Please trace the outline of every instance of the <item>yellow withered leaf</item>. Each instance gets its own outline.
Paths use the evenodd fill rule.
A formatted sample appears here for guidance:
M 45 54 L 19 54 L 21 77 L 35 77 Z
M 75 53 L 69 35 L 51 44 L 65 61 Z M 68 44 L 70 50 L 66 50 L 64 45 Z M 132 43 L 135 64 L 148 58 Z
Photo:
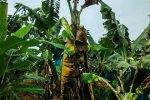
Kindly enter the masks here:
M 68 68 L 70 67 L 63 66 L 62 68 L 63 72 L 62 70 L 62 76 L 66 76 L 64 77 L 68 76 L 72 76 L 71 75 L 74 70 L 73 68 Z

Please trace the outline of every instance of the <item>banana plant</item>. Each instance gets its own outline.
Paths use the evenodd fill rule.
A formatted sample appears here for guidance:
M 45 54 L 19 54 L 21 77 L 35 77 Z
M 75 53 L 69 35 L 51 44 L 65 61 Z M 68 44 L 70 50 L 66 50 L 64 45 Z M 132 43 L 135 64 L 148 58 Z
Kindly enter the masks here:
M 67 19 L 62 18 L 61 21 L 62 25 L 64 26 L 64 30 L 62 34 L 63 37 L 65 41 L 65 47 L 69 49 L 70 50 L 65 50 L 63 54 L 62 64 L 61 77 L 61 99 L 64 100 L 71 100 L 75 98 L 75 99 L 82 100 L 94 100 L 94 98 L 92 86 L 91 84 L 84 84 L 80 82 L 80 77 L 81 73 L 89 71 L 87 57 L 88 46 L 87 45 L 87 32 L 85 28 L 80 24 L 80 15 L 82 11 L 82 10 L 91 5 L 96 4 L 97 4 L 98 1 L 97 0 L 93 0 L 91 3 L 91 0 L 86 0 L 80 10 L 79 11 L 77 7 L 79 0 L 73 0 L 73 7 L 71 3 L 72 2 L 71 0 L 67 0 L 68 5 L 69 7 L 71 18 L 71 24 L 70 26 L 66 20 Z M 78 83 L 82 84 L 79 87 Z
M 131 91 L 129 92 L 125 92 L 124 89 L 125 88 L 123 88 L 120 86 L 119 86 L 116 88 L 114 88 L 112 84 L 110 84 L 108 80 L 104 78 L 91 73 L 83 73 L 82 76 L 82 81 L 88 83 L 92 83 L 90 82 L 94 83 L 99 86 L 106 89 L 113 91 L 116 96 L 118 100 L 137 100 L 138 94 L 139 94 L 143 93 L 140 91 L 142 91 L 140 87 L 138 88 L 137 89 L 136 93 L 132 93 Z M 133 86 L 131 86 L 130 88 L 132 91 Z M 123 83 L 120 84 L 123 85 Z
M 92 70 L 91 72 L 97 73 L 98 75 L 108 79 L 112 85 L 116 80 L 121 80 L 119 83 L 123 85 L 120 86 L 126 91 L 127 94 L 129 89 L 126 88 L 130 87 L 128 85 L 132 83 L 132 88 L 134 85 L 134 88 L 129 90 L 134 93 L 135 87 L 140 86 L 140 84 L 137 85 L 136 82 L 138 83 L 140 83 L 136 81 L 141 78 L 137 78 L 140 76 L 141 69 L 139 69 L 141 65 L 144 66 L 141 63 L 141 60 L 137 60 L 139 59 L 135 57 L 139 56 L 135 53 L 134 57 L 131 52 L 136 52 L 138 51 L 134 51 L 137 50 L 138 46 L 144 46 L 145 44 L 144 43 L 148 43 L 148 33 L 149 27 L 147 27 L 140 37 L 132 44 L 129 37 L 129 33 L 126 31 L 128 30 L 124 25 L 120 24 L 118 20 L 116 20 L 115 15 L 115 14 L 109 6 L 102 1 L 100 0 L 99 1 L 101 5 L 101 11 L 102 17 L 105 21 L 103 24 L 106 29 L 108 32 L 99 40 L 99 44 L 94 44 L 96 45 L 96 49 L 92 44 L 88 56 L 91 57 L 91 60 L 89 59 Z M 106 94 L 109 94 L 109 90 L 99 88 L 101 89 L 93 89 L 98 91 L 102 90 L 103 93 L 98 93 L 99 96 L 102 95 L 106 97 Z M 143 59 L 142 62 L 146 62 L 144 64 L 148 66 L 148 59 L 146 60 L 144 59 L 148 58 L 148 55 L 145 57 L 142 56 Z M 138 69 L 138 72 L 136 76 L 135 82 L 132 82 L 135 80 L 132 80 L 136 69 Z M 146 71 L 144 76 L 145 78 L 148 77 L 148 73 Z M 113 97 L 109 95 L 108 98 L 112 98 Z M 119 77 L 118 78 L 115 76 L 119 75 Z M 123 77 L 125 78 L 123 81 L 122 78 Z M 142 80 L 139 82 L 142 83 L 143 77 Z M 140 43 L 142 43 L 144 44 L 140 45 Z M 149 87 L 147 84 L 147 88 Z M 93 43 L 94 42 L 90 43 L 93 44 Z M 94 91 L 95 93 L 97 92 L 95 91 Z M 97 96 L 96 96 L 97 98 L 99 97 Z M 144 41 L 146 42 L 141 42 Z M 106 91 L 108 92 L 103 92 Z M 133 49 L 134 46 L 134 50 Z
M 55 39 L 56 42 L 43 40 L 41 39 L 36 39 L 40 37 L 38 37 L 33 39 L 31 38 L 27 38 L 28 36 L 30 37 L 31 35 L 30 33 L 35 29 L 32 24 L 28 24 L 27 20 L 24 24 L 24 20 L 21 20 L 26 17 L 21 17 L 21 19 L 19 19 L 15 13 L 10 19 L 8 23 L 10 27 L 14 25 L 15 26 L 16 25 L 15 21 L 13 21 L 14 18 L 18 18 L 21 22 L 20 21 L 20 25 L 27 25 L 27 26 L 20 29 L 15 32 L 14 29 L 15 28 L 10 28 L 10 32 L 7 37 L 8 38 L 4 37 L 4 41 L 1 41 L 0 46 L 1 56 L 0 54 L 1 59 L 0 64 L 1 62 L 1 68 L 2 70 L 0 72 L 1 86 L 0 86 L 2 91 L 1 92 L 1 99 L 11 99 L 11 100 L 15 99 L 19 99 L 20 95 L 20 91 L 21 93 L 21 95 L 25 92 L 33 94 L 40 94 L 42 95 L 47 92 L 46 88 L 41 87 L 41 85 L 37 86 L 35 84 L 36 81 L 40 81 L 45 83 L 49 83 L 49 79 L 44 78 L 35 74 L 34 70 L 36 69 L 40 69 L 38 67 L 39 62 L 46 58 L 46 62 L 47 60 L 47 58 L 43 56 L 43 58 L 38 56 L 37 55 L 41 52 L 37 52 L 38 47 L 41 47 L 41 44 L 46 45 L 46 46 L 49 45 L 53 47 L 58 48 L 64 49 L 65 48 L 63 45 L 56 43 L 59 40 Z M 51 30 L 53 30 L 53 33 L 51 34 L 56 34 L 57 36 L 57 33 L 60 28 L 58 29 L 57 27 L 59 27 L 59 20 L 58 23 L 54 25 L 55 27 L 51 27 Z M 26 98 L 27 100 L 28 95 L 26 96 L 24 95 L 22 99 Z M 32 73 L 34 74 L 25 75 L 28 73 Z M 11 26 L 10 23 L 10 22 L 13 22 Z M 18 26 L 15 30 L 19 28 Z M 34 97 L 31 96 L 33 100 Z M 16 10 L 19 11 L 19 8 Z M 49 10 L 53 10 L 52 8 Z M 36 48 L 37 46 L 37 50 Z
M 0 74 L 1 83 L 0 88 L 2 90 L 0 93 L 0 99 L 19 99 L 22 95 L 21 91 L 25 91 L 27 95 L 20 99 L 25 99 L 25 100 L 34 98 L 47 99 L 58 99 L 60 91 L 59 84 L 61 78 L 61 100 L 71 100 L 75 99 L 82 100 L 91 100 L 98 99 L 94 97 L 95 90 L 92 89 L 95 82 L 102 89 L 110 91 L 120 100 L 129 99 L 134 100 L 140 94 L 144 94 L 141 92 L 147 92 L 149 88 L 149 70 L 141 69 L 138 68 L 149 67 L 149 25 L 140 37 L 131 44 L 129 37 L 128 29 L 115 18 L 115 14 L 109 6 L 100 0 L 85 0 L 85 3 L 82 5 L 80 10 L 77 9 L 79 0 L 67 0 L 70 12 L 71 18 L 71 26 L 64 17 L 59 20 L 58 12 L 59 14 L 59 6 L 60 0 L 43 0 L 42 3 L 41 8 L 32 9 L 26 5 L 18 3 L 16 6 L 17 10 L 16 10 L 15 14 L 9 17 L 8 25 L 8 29 L 0 28 L 0 31 L 7 30 L 8 34 L 6 39 L 6 31 L 4 35 L 2 32 L 3 38 L 0 42 L 0 63 L 1 67 Z M 86 29 L 81 25 L 80 20 L 80 16 L 82 12 L 85 8 L 90 6 L 94 4 L 98 4 L 98 1 L 101 5 L 101 9 L 102 17 L 104 20 L 104 26 L 108 32 L 99 42 L 97 45 Z M 140 76 L 144 76 L 145 78 L 141 80 L 142 82 L 136 89 L 134 88 Z M 65 28 L 60 35 L 61 24 Z M 100 76 L 86 72 L 91 72 L 93 71 Z M 31 86 L 34 84 L 40 84 L 40 86 Z M 107 94 L 109 93 L 104 91 L 100 94 Z M 94 67 L 98 65 L 99 71 Z M 41 93 L 41 95 L 33 95 L 36 93 Z M 84 82 L 81 82 L 81 75 Z M 108 75 L 112 76 L 112 78 L 108 78 Z M 26 27 L 19 29 L 22 26 L 26 26 Z M 60 70 L 62 75 L 59 77 Z M 0 21 L 6 22 L 6 19 Z M 1 11 L 0 14 L 5 15 Z M 20 14 L 16 12 L 23 12 Z M 34 74 L 36 70 L 37 74 Z M 144 72 L 144 74 L 139 74 Z M 93 68 L 90 66 L 94 66 Z M 85 74 L 81 74 L 85 72 Z M 40 87 L 42 83 L 42 87 Z
M 150 33 L 149 35 L 150 27 L 150 23 L 139 36 L 131 45 L 132 49 L 132 54 L 133 62 L 135 62 L 136 66 L 140 66 L 137 68 L 139 68 L 139 75 L 137 76 L 138 78 L 136 81 L 140 82 L 140 84 L 137 84 L 141 86 L 143 91 L 145 94 L 149 94 L 150 92 L 149 90 L 148 92 L 149 86 L 150 88 L 149 82 L 150 84 L 149 77 L 150 72 L 149 67 L 150 69 L 149 63 L 150 65 L 149 56 L 150 56 L 149 51 L 149 39 Z M 140 73 L 143 73 L 142 76 Z
M 51 45 L 59 48 L 64 49 L 66 48 L 62 45 L 61 45 L 51 42 L 45 40 L 31 39 L 24 39 L 24 38 L 29 32 L 33 27 L 33 26 L 34 25 L 30 24 L 25 27 L 23 27 L 15 32 L 12 36 L 7 36 L 7 38 L 3 41 L 0 42 L 0 56 L 1 62 L 0 60 L 1 67 L 0 76 L 1 82 L 0 89 L 1 87 L 0 98 L 3 99 L 9 99 L 13 100 L 21 98 L 22 99 L 27 97 L 32 98 L 31 94 L 36 94 L 40 94 L 42 96 L 37 95 L 38 96 L 44 98 L 42 95 L 47 92 L 46 88 L 45 88 L 40 85 L 38 85 L 39 83 L 39 81 L 43 83 L 49 83 L 49 77 L 44 78 L 41 76 L 37 76 L 39 75 L 35 73 L 35 70 L 39 69 L 38 66 L 40 61 L 47 59 L 47 55 L 42 57 L 36 56 L 39 54 L 37 53 L 36 55 L 36 47 L 40 47 L 41 44 L 47 45 Z M 48 62 L 44 65 L 50 67 Z M 51 73 L 46 73 L 46 75 L 49 75 Z M 31 93 L 30 94 L 26 94 L 29 93 Z M 22 95 L 24 96 L 19 96 Z
M 30 39 L 34 37 L 35 38 L 41 40 L 42 44 L 42 45 L 37 47 L 36 54 L 41 54 L 42 58 L 45 58 L 42 60 L 36 59 L 40 62 L 38 62 L 40 65 L 37 72 L 41 76 L 49 78 L 50 81 L 51 79 L 51 83 L 47 83 L 45 87 L 52 87 L 53 84 L 57 85 L 55 89 L 46 88 L 45 99 L 51 99 L 56 97 L 59 93 L 59 82 L 60 80 L 59 75 L 61 67 L 61 54 L 63 50 L 65 47 L 63 46 L 63 42 L 59 36 L 58 34 L 59 34 L 61 28 L 60 24 L 59 15 L 60 0 L 44 0 L 43 2 L 42 0 L 41 8 L 32 9 L 29 7 L 23 4 L 17 3 L 15 7 L 16 7 L 17 11 L 22 12 L 22 13 L 18 19 L 14 19 L 17 20 L 19 23 L 20 19 L 24 25 L 25 25 L 32 22 L 34 24 L 32 29 L 29 33 L 25 38 L 30 38 Z M 13 19 L 9 22 L 15 22 L 17 21 L 12 21 Z M 29 53 L 32 55 L 31 50 Z M 17 14 L 16 14 L 17 16 L 19 15 Z M 50 85 L 52 86 L 47 86 Z
M 119 54 L 123 55 L 125 60 L 127 60 L 127 56 L 129 56 L 131 50 L 131 46 L 129 36 L 128 30 L 126 26 L 122 24 L 120 24 L 120 22 L 115 18 L 115 14 L 109 6 L 102 1 L 100 1 L 101 6 L 101 10 L 102 18 L 106 21 L 103 24 L 105 29 L 108 31 L 106 35 L 102 38 L 100 39 L 99 43 L 103 46 L 107 48 L 111 48 L 112 49 L 108 49 L 102 54 L 105 54 L 105 57 L 109 57 L 106 55 L 110 55 L 114 53 L 114 52 L 118 52 Z
M 133 54 L 137 52 L 135 51 L 141 50 L 145 48 L 149 45 L 149 37 L 150 23 L 145 30 L 144 28 L 144 30 L 136 40 L 134 41 L 133 42 L 131 46 L 132 48 L 132 54 L 135 55 Z
M 22 51 L 21 48 L 27 48 L 35 46 L 40 44 L 38 41 L 34 40 L 26 40 L 22 38 L 29 32 L 32 27 L 32 26 L 30 23 L 29 25 L 20 29 L 13 34 L 13 36 L 10 36 L 5 39 L 5 40 L 0 42 L 0 59 L 1 59 L 0 63 L 1 67 L 0 76 L 1 81 L 0 82 L 0 90 L 1 88 L 0 95 L 0 99 L 7 100 L 7 99 L 14 100 L 19 100 L 20 97 L 19 94 L 21 91 L 22 93 L 29 92 L 35 94 L 43 94 L 45 91 L 42 87 L 30 84 L 29 85 L 29 80 L 32 81 L 34 80 L 35 81 L 39 80 L 44 82 L 48 81 L 47 79 L 36 75 L 36 74 L 29 73 L 29 71 L 32 72 L 31 70 L 33 66 L 34 66 L 36 62 L 33 62 L 27 59 L 29 57 L 25 54 L 27 53 L 26 51 Z

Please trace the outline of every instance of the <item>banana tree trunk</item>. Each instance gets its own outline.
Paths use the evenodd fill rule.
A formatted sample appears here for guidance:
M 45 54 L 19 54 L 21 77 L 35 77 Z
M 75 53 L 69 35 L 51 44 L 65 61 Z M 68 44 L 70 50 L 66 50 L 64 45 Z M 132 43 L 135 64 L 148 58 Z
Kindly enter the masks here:
M 88 49 L 87 48 L 87 43 L 86 34 L 83 27 L 79 27 L 74 33 L 75 33 L 76 38 L 74 42 L 68 39 L 67 40 L 65 46 L 68 48 L 70 48 L 70 55 L 69 55 L 66 53 L 64 53 L 62 61 L 62 65 L 61 80 L 61 100 L 94 100 L 94 96 L 92 94 L 92 90 L 91 86 L 88 85 L 90 84 L 85 84 L 81 83 L 81 81 L 80 77 L 83 72 L 87 72 L 88 70 L 87 58 L 87 54 L 86 54 Z
M 80 73 L 79 76 L 79 78 L 81 78 L 80 75 L 84 72 L 89 72 L 88 62 L 87 57 L 88 46 L 87 39 L 87 35 L 85 30 L 83 26 L 82 27 L 78 27 L 78 29 L 75 35 L 76 35 L 75 46 L 77 50 L 77 54 L 76 55 L 77 59 L 75 63 L 75 66 L 77 66 Z M 80 94 L 81 100 L 94 100 L 94 98 L 92 86 L 91 84 L 84 84 L 80 82 L 82 81 L 78 81 L 81 83 L 80 88 Z
M 8 7 L 8 3 L 4 2 L 0 2 L 0 41 L 6 40 L 5 39 L 7 32 L 7 13 Z
M 93 92 L 92 90 L 92 86 L 88 84 L 83 84 L 81 81 L 81 74 L 88 71 L 87 56 L 88 47 L 87 46 L 87 36 L 84 27 L 81 27 L 80 24 L 80 14 L 82 10 L 82 8 L 79 12 L 77 9 L 78 0 L 74 0 L 74 4 L 73 9 L 70 2 L 72 1 L 68 0 L 67 0 L 69 7 L 69 8 L 71 15 L 71 22 L 72 20 L 71 26 L 71 30 L 69 24 L 64 20 L 62 20 L 62 23 L 67 33 L 67 40 L 65 46 L 67 48 L 69 48 L 69 52 L 64 51 L 62 62 L 61 82 L 61 100 L 94 100 Z
M 76 87 L 77 81 L 76 76 L 77 76 L 79 75 L 75 75 L 76 68 L 75 68 L 73 59 L 71 58 L 73 58 L 75 54 L 75 50 L 76 51 L 74 46 L 72 42 L 68 39 L 67 40 L 65 46 L 68 48 L 70 48 L 70 51 L 71 55 L 69 55 L 66 53 L 63 54 L 62 64 L 61 79 L 61 100 L 74 100 L 74 98 L 78 99 L 79 100 L 79 96 L 77 95 L 79 92 L 77 88 L 79 87 L 77 85 Z

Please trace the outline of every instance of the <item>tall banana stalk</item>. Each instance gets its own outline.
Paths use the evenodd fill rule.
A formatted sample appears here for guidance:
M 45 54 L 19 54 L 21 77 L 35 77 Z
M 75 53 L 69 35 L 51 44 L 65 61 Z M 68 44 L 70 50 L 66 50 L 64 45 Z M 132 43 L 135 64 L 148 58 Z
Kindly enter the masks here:
M 85 84 L 81 83 L 80 78 L 82 77 L 80 77 L 83 72 L 87 72 L 89 71 L 87 61 L 87 53 L 88 49 L 87 44 L 88 46 L 87 39 L 87 34 L 84 27 L 80 25 L 80 15 L 83 9 L 88 6 L 96 3 L 96 1 L 94 2 L 89 1 L 91 0 L 87 0 L 84 5 L 83 5 L 79 11 L 77 9 L 77 5 L 79 1 L 80 0 L 73 0 L 73 6 L 71 6 L 71 0 L 67 0 L 70 11 L 71 17 L 71 25 L 70 27 L 68 23 L 63 17 L 61 21 L 61 22 L 65 29 L 63 32 L 65 37 L 66 42 L 65 47 L 69 49 L 67 52 L 65 49 L 63 56 L 62 63 L 61 82 L 61 99 L 64 100 L 94 100 L 92 85 L 88 84 Z
M 0 41 L 3 41 L 5 39 L 7 32 L 7 13 L 8 7 L 8 3 L 3 1 L 0 1 Z

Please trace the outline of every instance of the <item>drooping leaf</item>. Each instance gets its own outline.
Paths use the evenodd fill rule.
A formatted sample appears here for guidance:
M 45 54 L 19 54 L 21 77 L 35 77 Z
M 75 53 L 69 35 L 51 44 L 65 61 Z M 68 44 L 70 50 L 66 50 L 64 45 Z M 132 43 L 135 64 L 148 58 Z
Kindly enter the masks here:
M 30 47 L 39 45 L 41 42 L 38 40 L 34 39 L 28 40 L 28 41 L 21 38 L 19 38 L 15 36 L 11 36 L 9 37 L 4 41 L 0 42 L 0 48 L 4 51 L 6 51 L 13 48 L 14 49 L 18 47 L 23 46 Z
M 96 44 L 92 44 L 94 45 L 89 45 L 90 49 L 90 50 L 98 52 L 98 51 L 107 50 L 107 48 L 100 46 L 102 45 Z
M 53 42 L 47 42 L 58 48 L 62 49 L 66 49 L 64 45 L 55 43 Z
M 99 1 L 101 5 L 101 10 L 102 18 L 106 21 L 103 24 L 105 29 L 108 31 L 106 35 L 102 38 L 101 39 L 99 42 L 101 45 L 107 48 L 107 50 L 106 50 L 101 54 L 106 57 L 107 57 L 111 55 L 115 52 L 120 53 L 118 54 L 122 54 L 123 53 L 125 60 L 127 55 L 128 56 L 131 50 L 131 45 L 129 37 L 128 28 L 121 24 L 120 23 L 115 17 L 115 13 L 112 11 L 111 7 L 110 7 L 102 1 Z
M 65 46 L 59 43 L 51 42 L 44 40 L 45 41 L 42 40 L 38 40 L 42 43 L 45 43 L 50 44 L 58 48 L 62 49 L 66 49 Z
M 83 6 L 82 5 L 83 8 L 96 4 L 98 4 L 98 0 L 85 0 L 85 2 Z
M 11 71 L 12 70 L 29 70 L 30 66 L 31 68 L 32 62 L 27 60 L 26 60 L 24 61 L 19 61 L 9 66 L 9 69 L 8 67 L 7 72 Z
M 9 37 L 5 40 L 6 41 L 0 42 L 0 47 L 3 51 L 7 51 L 8 49 L 15 48 L 19 46 L 24 42 L 25 42 L 23 39 L 13 36 Z
M 132 48 L 132 52 L 133 52 L 137 49 L 139 49 L 146 46 L 147 39 L 150 38 L 148 36 L 150 35 L 148 35 L 150 31 L 150 23 L 147 27 L 140 35 L 132 44 L 131 46 Z
M 116 92 L 116 91 L 111 85 L 108 81 L 109 80 L 104 79 L 104 78 L 91 73 L 83 73 L 81 77 L 82 81 L 86 83 L 96 82 L 97 85 L 103 88 L 110 89 L 114 92 Z
M 18 92 L 25 92 L 34 93 L 41 94 L 45 93 L 45 90 L 41 87 L 28 85 L 20 85 L 15 87 L 14 86 L 14 90 Z
M 105 3 L 102 1 L 100 1 L 101 5 L 101 11 L 103 20 L 104 19 L 112 19 L 112 14 L 114 14 L 110 11 L 112 10 L 111 7 L 110 7 Z
M 14 33 L 14 37 L 15 36 L 19 38 L 22 38 L 29 32 L 33 25 L 31 24 L 30 24 L 26 26 L 21 28 L 17 31 Z
M 61 24 L 62 24 L 64 28 L 67 33 L 67 35 L 70 39 L 74 41 L 75 39 L 75 38 L 68 23 L 66 19 L 64 17 L 62 18 L 61 19 Z
M 22 76 L 18 79 L 20 80 L 24 80 L 28 79 L 26 80 L 30 79 L 35 80 L 39 80 L 45 82 L 50 81 L 46 78 L 42 77 L 35 74 L 27 74 Z
M 39 44 L 41 44 L 40 40 L 36 39 L 31 39 L 26 41 L 21 45 L 28 47 L 32 47 L 39 46 Z

